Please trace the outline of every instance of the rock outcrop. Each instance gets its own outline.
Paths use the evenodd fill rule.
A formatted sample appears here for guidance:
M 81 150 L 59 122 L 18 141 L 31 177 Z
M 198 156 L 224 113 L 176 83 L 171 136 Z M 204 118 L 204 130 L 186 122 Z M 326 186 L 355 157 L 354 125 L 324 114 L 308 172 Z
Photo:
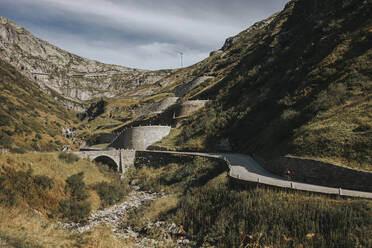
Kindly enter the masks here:
M 96 61 L 83 58 L 67 52 L 36 37 L 22 27 L 4 17 L 0 17 L 0 53 L 3 59 L 13 65 L 23 74 L 30 79 L 38 84 L 43 91 L 48 93 L 64 104 L 67 108 L 78 109 L 81 101 L 89 100 L 100 97 L 113 97 L 120 93 L 134 89 L 144 84 L 152 84 L 160 80 L 169 74 L 171 70 L 151 71 L 134 69 L 121 66 L 104 64 Z

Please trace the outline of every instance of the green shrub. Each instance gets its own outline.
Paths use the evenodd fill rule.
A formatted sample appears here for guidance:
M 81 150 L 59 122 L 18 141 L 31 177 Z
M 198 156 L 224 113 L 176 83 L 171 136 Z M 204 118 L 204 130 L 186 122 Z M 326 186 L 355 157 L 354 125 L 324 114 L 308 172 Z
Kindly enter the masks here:
M 65 161 L 65 162 L 70 164 L 75 162 L 79 161 L 80 158 L 76 155 L 72 153 L 60 152 L 58 156 L 59 159 Z
M 80 172 L 82 173 L 75 174 L 71 176 L 66 179 L 66 191 L 70 192 L 70 199 L 66 200 L 60 201 L 59 205 L 62 213 L 62 217 L 75 222 L 84 222 L 89 215 L 91 208 L 90 203 L 85 201 L 88 197 L 88 193 L 85 184 L 83 180 L 84 176 L 84 172 Z
M 82 201 L 87 199 L 88 198 L 88 194 L 86 188 L 86 186 L 83 180 L 84 176 L 84 174 L 85 173 L 81 172 L 77 174 L 75 174 L 67 178 L 66 181 L 67 185 L 66 186 L 67 190 L 70 191 L 71 195 L 71 198 L 76 200 L 78 201 Z
M 82 222 L 86 221 L 87 217 L 88 217 L 91 210 L 91 205 L 87 202 L 81 202 L 70 199 L 69 200 L 65 200 L 60 202 L 60 207 L 62 214 L 62 218 L 65 218 L 75 222 Z
M 30 207 L 38 209 L 49 208 L 47 206 L 51 196 L 46 193 L 46 189 L 50 189 L 52 186 L 52 180 L 46 176 L 32 176 L 32 169 L 26 172 L 22 171 L 17 171 L 12 168 L 7 167 L 3 167 L 3 172 L 0 178 L 0 203 L 5 205 L 11 207 L 15 205 L 20 205 L 25 203 L 29 205 Z
M 92 188 L 99 194 L 101 201 L 101 207 L 103 208 L 117 203 L 121 201 L 126 196 L 127 192 L 126 188 L 122 185 L 118 185 L 106 182 L 102 182 L 97 184 Z
M 9 115 L 1 111 L 0 114 L 0 126 L 10 126 L 12 122 L 12 120 L 9 116 Z
M 27 152 L 24 148 L 14 147 L 15 148 L 11 148 L 9 151 L 12 153 L 23 154 Z
M 43 175 L 36 175 L 35 177 L 34 175 L 34 180 L 36 184 L 40 186 L 41 188 L 45 190 L 47 189 L 51 189 L 52 187 L 52 179 L 47 176 Z
M 6 148 L 12 148 L 9 146 L 14 143 L 13 138 L 6 134 L 2 133 L 0 133 L 0 145 L 1 145 Z

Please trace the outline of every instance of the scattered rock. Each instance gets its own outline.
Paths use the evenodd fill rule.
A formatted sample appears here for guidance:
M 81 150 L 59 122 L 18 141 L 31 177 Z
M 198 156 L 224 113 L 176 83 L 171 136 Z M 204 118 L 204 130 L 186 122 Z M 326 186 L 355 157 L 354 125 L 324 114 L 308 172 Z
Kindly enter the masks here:
M 129 211 L 139 207 L 144 204 L 145 201 L 153 200 L 164 197 L 166 194 L 151 193 L 140 191 L 135 190 L 128 196 L 126 201 L 122 203 L 103 210 L 100 210 L 93 213 L 91 215 L 88 219 L 87 224 L 74 223 L 72 222 L 63 224 L 63 227 L 71 230 L 74 232 L 82 233 L 100 225 L 111 225 L 116 232 L 121 229 L 117 227 L 121 222 L 122 218 L 126 216 Z M 130 229 L 128 232 L 128 236 L 132 236 Z M 121 233 L 119 236 L 123 236 Z
M 306 235 L 306 239 L 311 239 L 315 237 L 315 233 L 309 233 Z
M 13 246 L 10 246 L 4 239 L 3 241 L 0 237 L 0 247 L 3 248 L 13 248 Z
M 118 204 L 106 209 L 97 211 L 91 214 L 86 224 L 74 223 L 73 222 L 67 223 L 58 223 L 64 228 L 69 229 L 73 232 L 82 233 L 88 231 L 94 227 L 102 225 L 111 226 L 114 234 L 118 237 L 124 239 L 134 239 L 136 243 L 136 247 L 152 247 L 165 245 L 160 241 L 144 237 L 143 237 L 129 227 L 122 228 L 123 219 L 133 210 L 140 207 L 146 202 L 165 197 L 165 193 L 155 193 L 139 191 L 139 186 L 134 186 L 132 191 L 125 202 Z M 148 229 L 164 227 L 166 223 L 160 221 L 155 223 L 149 223 L 147 226 Z M 179 232 L 175 223 L 175 232 Z
M 132 186 L 138 185 L 139 181 L 140 180 L 135 179 L 131 181 L 130 184 Z

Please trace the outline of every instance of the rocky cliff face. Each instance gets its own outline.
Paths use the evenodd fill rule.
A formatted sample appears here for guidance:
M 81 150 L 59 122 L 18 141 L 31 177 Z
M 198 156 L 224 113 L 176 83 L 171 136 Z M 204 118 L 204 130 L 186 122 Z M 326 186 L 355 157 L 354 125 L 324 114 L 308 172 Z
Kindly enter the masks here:
M 73 109 L 79 109 L 81 101 L 89 100 L 100 97 L 112 97 L 129 90 L 132 90 L 141 85 L 146 84 L 152 84 L 168 75 L 170 71 L 150 71 L 134 69 L 121 66 L 104 64 L 99 62 L 83 58 L 67 52 L 44 41 L 37 38 L 20 26 L 4 17 L 0 17 L 0 53 L 2 58 L 14 66 L 24 75 L 39 85 L 42 90 L 52 95 L 66 106 Z

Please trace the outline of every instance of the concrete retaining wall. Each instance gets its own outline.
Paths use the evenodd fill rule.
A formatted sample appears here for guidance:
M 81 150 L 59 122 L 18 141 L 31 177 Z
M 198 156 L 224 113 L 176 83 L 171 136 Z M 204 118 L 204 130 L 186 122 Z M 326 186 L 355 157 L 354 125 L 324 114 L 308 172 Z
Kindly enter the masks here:
M 260 161 L 262 166 L 267 170 L 279 176 L 284 176 L 285 171 L 289 169 L 292 175 L 292 179 L 298 181 L 313 184 L 331 187 L 356 190 L 372 192 L 372 173 L 364 172 L 355 170 L 332 164 L 316 160 L 291 157 L 281 157 L 281 158 L 268 162 L 264 162 Z
M 215 78 L 211 76 L 203 76 L 198 78 L 197 78 L 187 83 L 182 84 L 176 87 L 173 91 L 176 97 L 182 97 L 192 90 L 193 89 L 206 81 L 210 79 L 211 79 Z
M 178 106 L 175 112 L 175 116 L 178 117 L 187 115 L 192 113 L 204 107 L 205 107 L 208 102 L 208 100 L 191 100 L 183 103 Z
M 139 127 L 134 127 L 126 130 L 109 146 L 111 147 L 125 149 L 146 150 L 150 146 L 168 135 L 171 129 L 171 126 L 141 126 Z

